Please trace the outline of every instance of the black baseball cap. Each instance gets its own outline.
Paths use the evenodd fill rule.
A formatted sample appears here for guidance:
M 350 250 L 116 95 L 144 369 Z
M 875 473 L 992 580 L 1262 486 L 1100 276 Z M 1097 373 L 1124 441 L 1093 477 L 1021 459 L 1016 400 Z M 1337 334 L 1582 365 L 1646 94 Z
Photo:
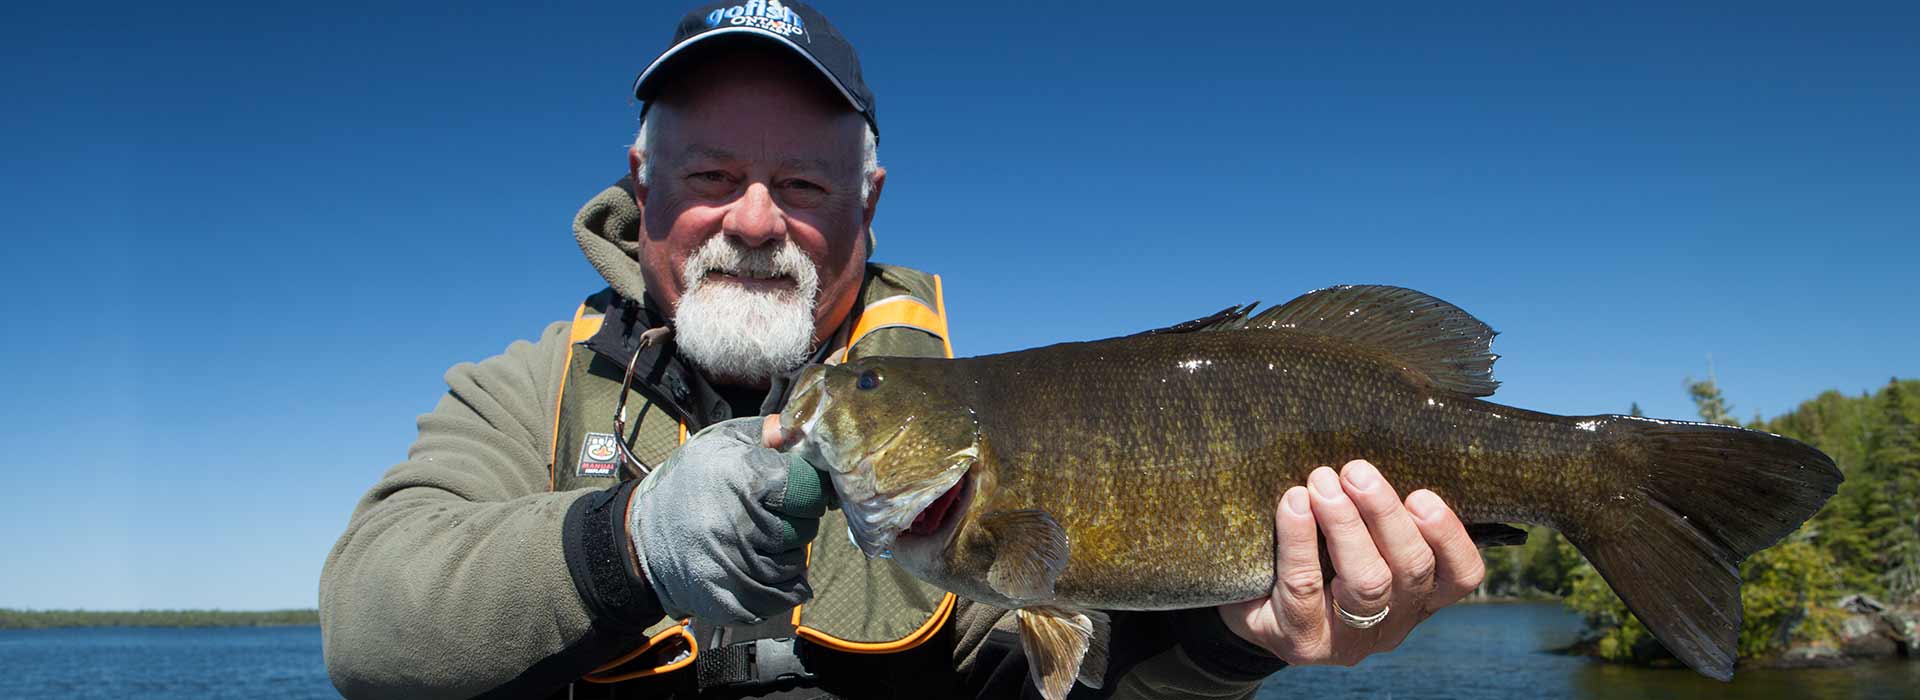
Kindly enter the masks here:
M 875 114 L 873 94 L 864 82 L 856 52 L 850 43 L 817 11 L 799 2 L 776 0 L 746 0 L 708 4 L 686 14 L 678 25 L 669 46 L 640 73 L 634 84 L 635 98 L 649 103 L 667 81 L 662 77 L 680 68 L 693 46 L 716 44 L 723 40 L 750 39 L 785 47 L 810 63 L 868 122 L 877 136 L 879 131 Z

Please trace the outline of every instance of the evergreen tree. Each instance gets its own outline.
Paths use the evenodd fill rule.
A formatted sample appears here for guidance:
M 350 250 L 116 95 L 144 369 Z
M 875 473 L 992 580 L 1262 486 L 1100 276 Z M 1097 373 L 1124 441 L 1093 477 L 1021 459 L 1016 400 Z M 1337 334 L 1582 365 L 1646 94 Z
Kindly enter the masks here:
M 1879 435 L 1868 463 L 1868 475 L 1876 484 L 1877 497 L 1868 512 L 1867 530 L 1881 556 L 1882 571 L 1881 582 L 1886 595 L 1894 601 L 1903 602 L 1920 598 L 1920 511 L 1915 501 L 1920 501 L 1920 430 L 1906 411 L 1906 390 L 1897 379 L 1890 382 L 1875 399 Z
M 1732 406 L 1724 397 L 1711 375 L 1707 380 L 1695 381 L 1689 378 L 1686 383 L 1686 388 L 1702 420 L 1707 422 L 1738 426 L 1739 422 L 1732 417 Z

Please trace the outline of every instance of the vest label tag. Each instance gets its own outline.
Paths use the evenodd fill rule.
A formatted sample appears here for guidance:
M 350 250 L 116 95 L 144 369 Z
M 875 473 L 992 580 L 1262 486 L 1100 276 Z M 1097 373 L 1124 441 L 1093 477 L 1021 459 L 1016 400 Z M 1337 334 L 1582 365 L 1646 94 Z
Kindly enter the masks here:
M 617 473 L 619 457 L 615 434 L 590 432 L 585 435 L 576 470 L 577 476 L 600 477 L 613 476 Z

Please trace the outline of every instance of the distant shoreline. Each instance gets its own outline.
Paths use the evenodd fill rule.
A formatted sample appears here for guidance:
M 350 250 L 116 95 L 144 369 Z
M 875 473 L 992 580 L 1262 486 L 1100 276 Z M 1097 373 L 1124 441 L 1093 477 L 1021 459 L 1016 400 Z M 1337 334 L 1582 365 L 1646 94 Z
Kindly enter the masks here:
M 1454 604 L 1504 604 L 1527 603 L 1551 603 L 1565 606 L 1562 598 L 1549 595 L 1470 595 Z
M 169 628 L 214 627 L 265 627 L 318 625 L 317 609 L 301 609 L 258 611 L 192 610 L 91 611 L 75 610 L 24 610 L 0 608 L 0 629 L 36 629 L 102 627 L 146 627 Z

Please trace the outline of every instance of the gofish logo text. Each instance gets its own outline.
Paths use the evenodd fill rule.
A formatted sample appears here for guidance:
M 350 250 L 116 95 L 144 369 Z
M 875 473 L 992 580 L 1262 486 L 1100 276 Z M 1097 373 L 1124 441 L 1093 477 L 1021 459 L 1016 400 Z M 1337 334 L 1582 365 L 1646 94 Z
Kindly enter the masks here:
M 718 27 L 722 25 L 751 27 L 768 31 L 784 36 L 804 35 L 804 24 L 799 15 L 778 0 L 749 0 L 744 3 L 712 11 L 705 17 L 708 27 Z

